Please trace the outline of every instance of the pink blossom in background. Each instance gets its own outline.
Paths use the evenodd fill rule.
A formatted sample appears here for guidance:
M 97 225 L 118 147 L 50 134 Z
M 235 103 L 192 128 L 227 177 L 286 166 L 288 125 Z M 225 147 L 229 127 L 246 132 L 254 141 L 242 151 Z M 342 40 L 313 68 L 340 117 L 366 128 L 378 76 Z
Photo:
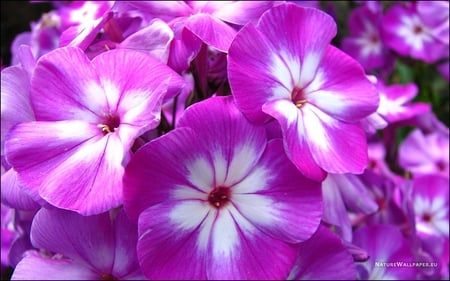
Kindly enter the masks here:
M 394 56 L 384 43 L 382 24 L 382 14 L 381 3 L 374 1 L 367 1 L 372 3 L 372 5 L 376 5 L 379 7 L 370 7 L 366 5 L 353 9 L 351 14 L 348 19 L 348 24 L 350 35 L 342 40 L 341 49 L 347 53 L 360 62 L 367 72 L 376 68 L 389 68 L 394 62 Z
M 420 1 L 407 5 L 403 5 L 398 3 L 391 6 L 384 15 L 383 20 L 383 28 L 385 35 L 387 46 L 401 55 L 406 56 L 432 63 L 442 58 L 448 57 L 448 38 L 445 43 L 441 41 L 442 36 L 436 36 L 436 34 L 441 32 L 445 34 L 441 26 L 436 24 L 431 18 L 440 19 L 448 31 L 448 4 L 446 9 L 444 4 L 440 5 L 442 1 L 423 1 L 423 5 Z M 430 12 L 426 11 L 423 17 L 419 8 L 430 5 L 443 6 L 433 10 L 438 12 L 430 16 Z M 445 16 L 447 19 L 447 23 L 445 25 Z M 443 18 L 439 15 L 443 13 Z
M 404 170 L 409 171 L 414 175 L 433 174 L 441 175 L 449 179 L 449 140 L 448 135 L 441 134 L 436 132 L 425 134 L 419 129 L 414 129 L 405 139 L 399 148 L 399 163 Z

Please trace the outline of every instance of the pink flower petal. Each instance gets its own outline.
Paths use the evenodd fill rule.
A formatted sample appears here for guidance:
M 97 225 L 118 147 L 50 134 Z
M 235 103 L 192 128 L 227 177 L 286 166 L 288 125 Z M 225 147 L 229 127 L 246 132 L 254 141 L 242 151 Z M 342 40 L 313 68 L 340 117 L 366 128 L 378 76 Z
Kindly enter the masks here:
M 326 174 L 318 165 L 312 155 L 308 145 L 308 141 L 304 132 L 305 130 L 300 110 L 289 100 L 282 99 L 264 104 L 263 110 L 277 119 L 281 126 L 283 133 L 284 146 L 287 155 L 299 170 L 306 176 L 317 181 L 325 180 Z
M 306 99 L 324 112 L 336 119 L 346 122 L 354 122 L 359 119 L 363 118 L 376 111 L 379 101 L 379 96 L 374 86 L 366 77 L 363 68 L 353 59 L 335 47 L 330 46 L 327 51 L 321 63 L 316 77 L 311 85 L 304 91 L 308 92 Z
M 200 237 L 200 232 L 198 228 L 204 223 L 208 208 L 201 208 L 201 202 L 185 202 L 186 207 L 181 211 L 174 209 L 174 205 L 170 202 L 155 205 L 141 213 L 139 220 L 139 238 L 137 246 L 137 252 L 141 267 L 147 278 L 152 279 L 188 279 L 195 280 L 206 279 L 206 251 L 205 244 L 207 241 L 208 237 Z
M 207 151 L 202 148 L 203 146 L 194 131 L 189 128 L 181 128 L 172 131 L 140 148 L 128 165 L 127 165 L 123 180 L 124 184 L 124 202 L 127 213 L 133 221 L 137 221 L 140 213 L 150 206 L 168 199 L 173 198 L 172 193 L 178 185 L 194 191 L 202 192 L 193 186 L 193 183 L 204 186 L 213 185 L 214 177 L 214 172 L 212 168 L 212 161 Z M 196 169 L 200 169 L 203 179 L 189 177 Z M 148 161 L 148 159 L 159 159 L 156 161 Z M 158 186 L 157 190 L 152 187 Z M 205 200 L 208 194 L 205 193 Z M 151 184 L 148 183 L 151 178 Z
M 188 17 L 185 23 L 186 28 L 188 29 L 197 36 L 204 42 L 209 45 L 223 52 L 227 52 L 231 43 L 235 36 L 237 31 L 230 26 L 214 17 L 208 14 L 202 13 L 198 13 L 200 14 L 195 14 Z
M 189 107 L 179 121 L 178 127 L 189 127 L 195 131 L 213 158 L 215 170 L 215 184 L 221 184 L 229 186 L 241 180 L 255 165 L 257 160 L 261 157 L 266 145 L 266 134 L 264 128 L 249 123 L 237 108 L 231 97 L 214 97 L 206 100 L 201 103 L 195 104 Z M 227 138 L 217 138 L 217 132 L 226 132 Z
M 82 50 L 72 47 L 59 48 L 41 57 L 36 66 L 32 79 L 30 96 L 32 104 L 37 120 L 84 120 L 90 122 L 95 122 L 99 120 L 103 112 L 107 110 L 107 101 L 104 91 L 100 86 L 99 79 L 95 69 Z
M 348 252 L 346 248 L 342 243 L 340 238 L 326 227 L 321 225 L 318 230 L 308 241 L 304 242 L 299 245 L 299 252 L 295 267 L 290 274 L 289 280 L 355 280 L 357 276 L 355 264 L 352 255 Z
M 318 183 L 304 177 L 284 155 L 284 148 L 280 139 L 270 141 L 264 153 L 255 167 L 245 179 L 233 187 L 232 199 L 240 213 L 251 223 L 273 237 L 292 243 L 297 243 L 308 239 L 318 227 L 322 213 L 321 190 Z
M 307 104 L 302 107 L 303 117 L 302 121 L 304 125 L 309 147 L 314 158 L 318 165 L 326 171 L 330 173 L 353 173 L 358 174 L 363 172 L 367 165 L 368 161 L 368 156 L 366 138 L 364 132 L 359 124 L 350 124 L 339 121 L 332 118 L 313 106 Z
M 56 259 L 42 256 L 39 252 L 32 250 L 25 253 L 25 255 L 15 268 L 12 276 L 12 280 L 97 280 L 102 276 L 89 268 L 72 260 L 66 258 Z

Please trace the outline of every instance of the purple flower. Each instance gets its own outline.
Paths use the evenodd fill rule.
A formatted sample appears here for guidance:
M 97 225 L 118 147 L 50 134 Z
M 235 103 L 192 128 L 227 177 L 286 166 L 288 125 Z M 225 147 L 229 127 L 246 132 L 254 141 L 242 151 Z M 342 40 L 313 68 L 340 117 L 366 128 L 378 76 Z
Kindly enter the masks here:
M 248 24 L 239 31 L 229 50 L 228 72 L 231 89 L 239 109 L 252 121 L 261 123 L 269 121 L 272 116 L 280 123 L 283 133 L 283 139 L 287 154 L 300 171 L 309 177 L 318 180 L 324 180 L 326 173 L 362 173 L 367 163 L 367 150 L 366 137 L 358 121 L 376 111 L 378 104 L 378 95 L 374 87 L 366 77 L 361 66 L 352 58 L 329 44 L 336 33 L 336 24 L 330 16 L 319 10 L 310 8 L 303 8 L 291 3 L 287 3 L 272 8 L 263 15 L 257 25 Z
M 382 80 L 378 79 L 376 83 L 376 87 L 380 95 L 380 101 L 377 113 L 384 117 L 384 119 L 391 123 L 407 120 L 415 116 L 427 113 L 431 111 L 431 105 L 423 102 L 418 102 L 410 103 L 417 95 L 419 90 L 416 84 L 412 83 L 404 84 L 396 84 L 386 85 Z
M 374 5 L 380 6 L 375 12 L 372 8 L 366 5 L 353 9 L 348 20 L 348 28 L 350 32 L 350 36 L 343 39 L 341 46 L 343 50 L 361 63 L 366 70 L 371 70 L 375 68 L 381 68 L 393 64 L 394 58 L 391 52 L 385 45 L 383 41 L 381 25 L 382 15 L 381 4 L 377 2 L 373 1 Z
M 422 60 L 429 63 L 433 63 L 442 58 L 448 57 L 448 4 L 443 1 L 434 1 L 432 2 L 424 1 L 420 5 L 416 3 L 407 3 L 410 5 L 394 4 L 388 9 L 383 18 L 383 28 L 385 35 L 386 43 L 391 49 L 404 56 L 410 56 L 413 58 Z M 430 11 L 436 11 L 431 15 L 428 11 L 424 11 L 424 15 L 421 14 L 422 10 L 418 7 L 433 5 L 441 7 Z M 447 38 L 442 38 L 446 31 L 442 29 L 441 24 L 446 25 Z M 435 24 L 437 18 L 442 23 L 437 26 Z M 444 2 L 443 6 L 439 2 Z M 439 14 L 444 14 L 443 18 Z M 447 14 L 445 20 L 445 13 Z
M 122 203 L 122 178 L 124 167 L 130 156 L 130 150 L 136 138 L 146 131 L 158 125 L 161 107 L 161 101 L 170 83 L 173 88 L 181 88 L 184 80 L 165 65 L 149 56 L 136 51 L 114 50 L 102 54 L 90 61 L 80 49 L 72 47 L 64 47 L 47 54 L 40 59 L 32 76 L 30 91 L 31 104 L 37 121 L 18 124 L 8 135 L 5 145 L 7 159 L 18 173 L 18 178 L 35 200 L 41 197 L 54 206 L 75 211 L 85 215 L 102 213 Z
M 443 176 L 449 178 L 449 140 L 448 135 L 437 132 L 433 132 L 425 135 L 420 129 L 416 129 L 411 132 L 399 146 L 398 159 L 400 166 L 404 169 L 411 172 L 415 175 L 432 174 L 438 174 Z
M 31 250 L 26 252 L 23 258 L 16 266 L 12 278 L 18 280 L 140 280 L 144 279 L 138 263 L 136 253 L 137 231 L 136 226 L 130 222 L 122 210 L 90 216 L 82 216 L 74 212 L 53 208 L 47 209 L 43 208 L 35 215 L 31 230 L 31 237 L 33 245 L 41 251 Z
M 449 218 L 449 179 L 438 175 L 422 175 L 414 178 L 413 181 L 413 204 L 415 215 L 415 222 L 417 234 L 420 236 L 428 236 L 433 235 L 446 237 L 448 240 L 449 234 L 449 228 L 448 224 Z
M 416 275 L 416 271 L 415 267 L 411 265 L 415 261 L 413 252 L 412 243 L 404 238 L 398 228 L 391 225 L 385 225 L 381 224 L 379 225 L 365 226 L 355 231 L 354 236 L 353 243 L 367 251 L 370 257 L 368 261 L 357 264 L 358 276 L 358 280 L 415 280 Z
M 322 212 L 320 184 L 305 178 L 285 156 L 281 140 L 274 139 L 268 142 L 264 127 L 250 124 L 235 106 L 231 97 L 212 97 L 188 108 L 179 122 L 178 128 L 140 148 L 127 166 L 124 178 L 125 209 L 133 220 L 138 220 L 139 238 L 137 248 L 139 261 L 146 277 L 152 279 L 285 279 L 297 256 L 296 243 L 304 241 L 312 236 L 319 225 Z

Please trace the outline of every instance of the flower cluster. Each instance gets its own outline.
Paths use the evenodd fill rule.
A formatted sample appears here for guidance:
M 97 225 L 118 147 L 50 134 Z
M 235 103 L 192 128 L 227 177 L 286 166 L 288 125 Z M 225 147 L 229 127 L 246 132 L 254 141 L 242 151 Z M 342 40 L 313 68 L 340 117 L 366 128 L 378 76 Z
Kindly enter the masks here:
M 12 63 L 1 71 L 1 152 L 2 170 L 1 209 L 2 275 L 15 280 L 124 280 L 256 279 L 260 280 L 343 279 L 445 279 L 449 277 L 449 130 L 439 110 L 448 100 L 449 58 L 449 4 L 445 1 L 384 2 L 360 1 L 333 3 L 284 1 L 69 1 L 55 3 L 54 9 L 32 24 L 30 32 L 19 34 L 11 45 Z M 340 20 L 343 12 L 348 13 L 348 22 Z

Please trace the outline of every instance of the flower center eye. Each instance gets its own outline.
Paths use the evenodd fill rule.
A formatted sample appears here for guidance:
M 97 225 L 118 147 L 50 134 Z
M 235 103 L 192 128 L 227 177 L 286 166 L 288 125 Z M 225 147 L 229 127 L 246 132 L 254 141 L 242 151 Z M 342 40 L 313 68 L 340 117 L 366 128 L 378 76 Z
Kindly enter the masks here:
M 294 87 L 294 88 L 291 95 L 292 102 L 299 108 L 307 101 L 304 95 L 303 90 L 297 87 Z
M 420 35 L 419 34 L 423 33 L 424 30 L 423 30 L 422 26 L 418 25 L 414 26 L 414 34 Z
M 103 273 L 101 276 L 101 280 L 119 280 L 116 277 L 109 273 Z
M 431 222 L 432 218 L 432 216 L 428 213 L 424 213 L 422 216 L 422 220 L 426 222 Z
M 215 188 L 209 193 L 208 198 L 209 203 L 213 206 L 217 208 L 219 208 L 228 202 L 230 198 L 230 188 L 220 186 Z
M 120 119 L 118 116 L 114 115 L 107 115 L 103 123 L 97 125 L 105 135 L 113 132 L 119 127 L 120 123 Z

